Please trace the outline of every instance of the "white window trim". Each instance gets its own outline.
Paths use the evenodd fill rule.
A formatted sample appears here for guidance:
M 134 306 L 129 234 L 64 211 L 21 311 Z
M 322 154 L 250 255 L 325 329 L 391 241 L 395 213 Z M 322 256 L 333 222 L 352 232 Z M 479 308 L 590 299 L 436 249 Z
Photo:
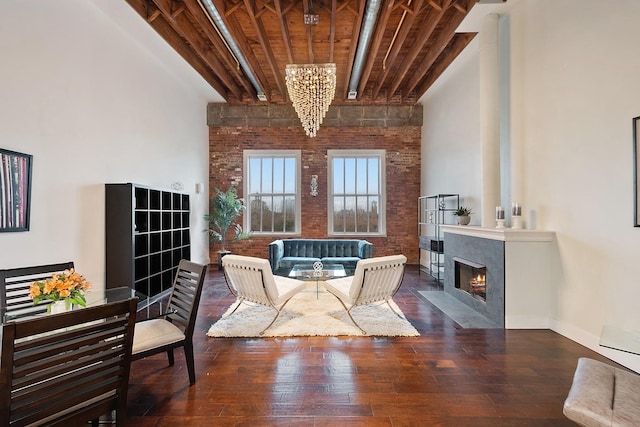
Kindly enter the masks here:
M 386 237 L 386 150 L 373 150 L 361 149 L 359 150 L 327 150 L 327 228 L 328 236 L 333 237 L 358 236 L 365 236 Z M 369 157 L 378 156 L 380 164 L 380 190 L 379 223 L 379 228 L 378 232 L 362 233 L 351 232 L 343 233 L 337 233 L 333 231 L 333 222 L 334 218 L 333 211 L 333 157 L 348 157 L 350 156 L 355 157 Z
M 249 177 L 248 173 L 249 169 L 249 159 L 252 157 L 296 157 L 296 185 L 295 189 L 296 197 L 295 218 L 296 216 L 295 230 L 291 232 L 260 232 L 253 231 L 252 234 L 260 236 L 281 235 L 293 236 L 301 234 L 301 224 L 302 220 L 301 209 L 301 150 L 243 150 L 243 193 L 248 204 L 249 196 L 249 190 L 248 185 Z M 246 208 L 243 215 L 243 224 L 247 225 L 247 231 L 249 228 L 249 212 Z

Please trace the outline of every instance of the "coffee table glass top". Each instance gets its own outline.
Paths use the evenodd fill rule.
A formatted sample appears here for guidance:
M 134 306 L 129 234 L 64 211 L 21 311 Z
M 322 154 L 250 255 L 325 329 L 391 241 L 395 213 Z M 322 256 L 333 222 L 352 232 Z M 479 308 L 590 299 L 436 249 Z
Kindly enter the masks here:
M 292 268 L 288 276 L 294 278 L 301 280 L 326 280 L 335 278 L 348 276 L 342 264 L 323 264 L 322 270 L 316 271 L 313 263 L 297 264 Z

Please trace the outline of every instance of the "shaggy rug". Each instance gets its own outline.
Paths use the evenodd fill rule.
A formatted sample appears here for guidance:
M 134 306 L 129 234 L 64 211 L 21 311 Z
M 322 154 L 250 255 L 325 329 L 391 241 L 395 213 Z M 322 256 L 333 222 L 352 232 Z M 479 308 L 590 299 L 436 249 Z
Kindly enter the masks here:
M 309 282 L 305 290 L 293 297 L 288 303 L 278 319 L 262 336 L 267 337 L 294 336 L 420 336 L 419 332 L 404 318 L 400 318 L 390 310 L 386 303 L 365 305 L 354 308 L 351 312 L 352 316 L 367 333 L 363 334 L 353 323 L 337 298 L 322 288 L 322 283 L 316 297 L 316 282 Z M 217 322 L 211 326 L 207 335 L 213 337 L 260 337 L 259 333 L 269 324 L 276 314 L 276 310 L 264 306 L 245 302 L 230 317 L 229 315 L 237 305 L 236 300 Z M 403 314 L 396 304 L 390 301 L 397 313 Z

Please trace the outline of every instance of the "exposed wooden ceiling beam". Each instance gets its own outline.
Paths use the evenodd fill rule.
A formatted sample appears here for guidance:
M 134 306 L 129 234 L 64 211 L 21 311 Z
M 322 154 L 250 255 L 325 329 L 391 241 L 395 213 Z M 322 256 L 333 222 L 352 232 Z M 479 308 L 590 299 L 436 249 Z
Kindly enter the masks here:
M 357 89 L 358 97 L 362 94 L 368 81 L 384 35 L 389 18 L 394 9 L 395 0 L 384 0 L 378 19 L 379 25 L 376 25 L 369 49 L 369 52 L 366 59 Z
M 225 86 L 203 61 L 193 51 L 174 30 L 168 22 L 163 18 L 161 11 L 150 24 L 155 31 L 173 47 L 176 52 L 184 58 L 225 100 L 229 100 L 229 93 Z M 126 0 L 129 5 L 144 19 L 146 20 L 148 16 L 148 9 L 149 3 L 145 0 Z M 158 9 L 154 4 L 153 8 Z
M 225 65 L 225 69 L 220 71 L 220 73 L 228 73 L 242 86 L 249 97 L 255 97 L 256 93 L 255 89 L 251 83 L 241 71 L 239 63 L 226 44 L 220 35 L 216 30 L 211 18 L 199 0 L 182 0 L 188 11 L 192 15 L 216 50 L 216 54 Z M 219 72 L 215 68 L 214 71 Z
M 147 1 L 145 5 L 146 5 L 146 18 L 147 22 L 151 23 L 161 15 L 161 11 L 151 2 Z
M 312 29 L 313 25 L 304 23 L 304 16 L 305 16 L 311 13 L 310 0 L 303 0 L 303 22 L 306 28 L 307 37 L 308 55 L 308 59 L 307 63 L 311 64 L 315 62 L 314 52 L 313 51 L 313 36 Z
M 382 70 L 372 95 L 374 99 L 377 98 L 379 91 L 391 70 L 393 65 L 413 26 L 417 15 L 416 13 L 411 14 L 407 13 L 403 13 L 403 18 L 401 19 L 400 26 L 392 46 L 391 46 L 387 56 L 381 65 Z M 413 4 L 413 10 L 420 10 L 423 4 L 423 0 L 416 0 Z
M 187 19 L 180 19 L 184 10 L 184 6 L 181 2 L 179 9 L 175 9 L 175 3 L 171 0 L 153 0 L 155 5 L 161 10 L 165 18 L 177 35 L 186 40 L 205 63 L 211 68 L 222 82 L 238 99 L 242 98 L 241 90 L 238 86 L 231 78 L 219 59 L 210 48 L 207 43 L 191 25 Z
M 429 71 L 455 34 L 455 31 L 466 15 L 457 11 L 448 23 L 446 27 L 442 29 L 438 37 L 431 46 L 427 54 L 422 60 L 405 86 L 405 91 L 404 96 L 408 96 L 425 76 L 428 71 Z
M 450 0 L 445 0 L 443 4 L 443 10 L 441 11 L 434 10 L 429 13 L 422 25 L 417 37 L 407 55 L 404 57 L 399 69 L 393 79 L 387 92 L 387 97 L 390 98 L 392 97 L 402 81 L 405 77 L 409 69 L 421 51 L 443 16 L 450 3 Z
M 261 20 L 255 16 L 255 11 L 253 8 L 252 0 L 244 0 L 246 10 L 254 27 L 259 43 L 262 48 L 269 66 L 273 74 L 280 93 L 283 98 L 287 97 L 287 92 L 285 83 L 283 77 L 283 75 L 279 69 L 268 38 L 266 34 L 264 26 Z M 271 93 L 266 95 L 271 96 Z
M 283 37 L 283 41 L 287 55 L 287 63 L 294 63 L 293 52 L 290 37 L 288 25 L 286 19 L 286 14 L 282 6 L 282 0 L 274 0 L 276 11 L 276 15 L 278 19 L 280 26 L 281 32 Z
M 448 51 L 446 55 L 441 54 L 435 65 L 431 68 L 429 72 L 418 86 L 415 89 L 417 99 L 418 98 L 422 97 L 435 81 L 471 41 L 477 33 L 463 33 L 461 34 L 456 34 L 453 40 L 446 49 Z M 413 83 L 411 81 L 409 85 L 410 87 Z
M 353 68 L 354 59 L 356 54 L 358 43 L 359 35 L 363 21 L 366 3 L 366 0 L 358 0 L 358 6 L 357 14 L 354 18 L 354 24 L 352 28 L 351 42 L 349 50 L 349 55 L 345 70 L 345 74 L 343 78 L 345 82 L 343 85 L 344 88 L 342 98 L 346 100 L 349 87 L 349 83 Z
M 233 13 L 228 13 L 224 6 L 229 2 L 222 0 L 211 0 L 220 15 L 231 36 L 234 40 L 238 47 L 243 53 L 248 66 L 255 77 L 258 81 L 265 94 L 271 94 L 272 89 L 251 47 L 248 43 L 245 35 Z M 234 4 L 234 13 L 238 10 L 237 4 Z M 242 0 L 239 0 L 240 5 L 243 4 Z
M 337 5 L 337 0 L 331 0 L 331 10 L 330 15 L 331 19 L 330 26 L 330 36 L 329 59 L 329 63 L 334 63 L 334 55 L 335 43 L 336 27 Z

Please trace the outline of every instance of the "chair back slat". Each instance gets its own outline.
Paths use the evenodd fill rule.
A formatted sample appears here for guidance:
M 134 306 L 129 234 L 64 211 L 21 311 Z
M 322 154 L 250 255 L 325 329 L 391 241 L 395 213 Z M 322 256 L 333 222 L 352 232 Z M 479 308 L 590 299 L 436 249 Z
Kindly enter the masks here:
M 63 263 L 7 269 L 0 269 L 0 315 L 1 319 L 5 319 L 5 315 L 9 313 L 13 319 L 22 316 L 29 316 L 46 312 L 47 307 L 52 301 L 44 300 L 35 306 L 29 295 L 30 284 L 36 281 L 41 281 L 50 278 L 53 273 L 61 273 L 66 270 L 74 268 L 74 262 Z
M 2 325 L 2 358 L 0 362 L 0 425 L 14 426 L 50 424 L 60 422 L 78 425 L 116 409 L 117 425 L 124 425 L 126 414 L 126 399 L 137 298 L 103 305 L 8 322 Z
M 405 255 L 394 255 L 392 256 L 379 257 L 359 261 L 356 268 L 356 273 L 353 284 L 350 290 L 350 295 L 355 305 L 367 304 L 392 298 L 400 287 L 403 279 L 406 260 Z M 356 277 L 362 277 L 361 282 L 356 282 Z M 361 276 L 357 274 L 359 269 L 361 269 Z
M 185 260 L 181 260 L 175 277 L 171 294 L 167 307 L 169 313 L 168 317 L 174 322 L 181 324 L 185 330 L 185 335 L 191 334 L 195 326 L 196 316 L 205 278 L 207 267 L 206 265 L 202 265 Z
M 270 265 L 268 260 L 259 258 L 235 255 L 227 255 L 222 259 L 225 277 L 230 290 L 234 295 L 242 300 L 269 306 L 273 306 L 273 302 L 277 299 L 278 293 L 273 276 Z

